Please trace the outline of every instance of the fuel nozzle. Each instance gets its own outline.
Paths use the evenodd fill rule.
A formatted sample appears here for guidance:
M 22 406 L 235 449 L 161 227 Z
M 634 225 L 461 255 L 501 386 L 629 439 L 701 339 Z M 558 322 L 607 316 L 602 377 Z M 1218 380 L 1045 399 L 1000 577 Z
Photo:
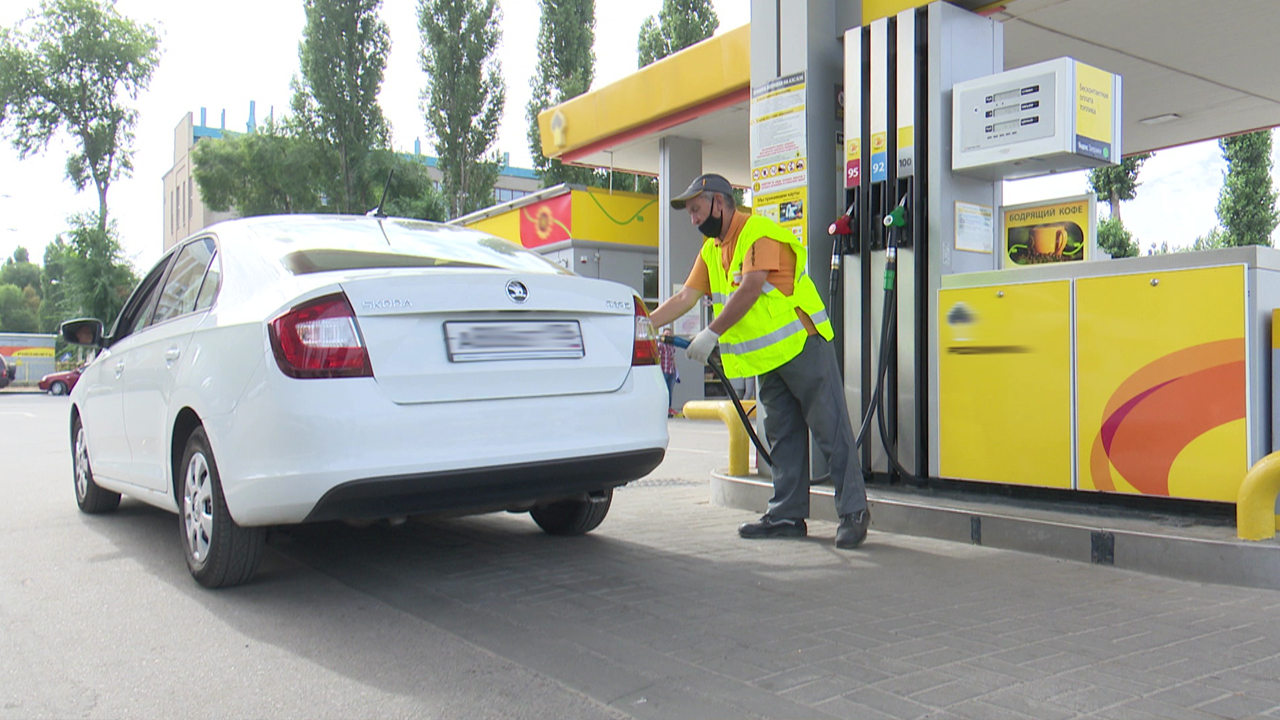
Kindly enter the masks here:
M 856 210 L 856 201 L 848 206 L 843 214 L 834 222 L 829 226 L 828 231 L 829 235 L 835 236 L 840 235 L 851 235 L 853 232 L 853 217 Z
M 883 223 L 886 228 L 898 228 L 905 227 L 907 215 L 905 206 L 908 196 L 904 194 L 895 208 L 883 218 Z

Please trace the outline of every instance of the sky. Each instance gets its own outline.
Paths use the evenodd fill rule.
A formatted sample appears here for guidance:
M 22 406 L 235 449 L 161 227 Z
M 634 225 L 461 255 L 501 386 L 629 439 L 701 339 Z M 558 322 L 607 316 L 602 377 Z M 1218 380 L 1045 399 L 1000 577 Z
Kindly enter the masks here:
M 222 0 L 215 4 L 176 3 L 169 0 L 116 0 L 120 13 L 158 28 L 163 55 L 150 86 L 133 105 L 141 112 L 136 134 L 133 176 L 113 183 L 108 196 L 109 211 L 118 223 L 125 254 L 141 274 L 161 255 L 163 235 L 163 176 L 173 165 L 173 132 L 185 113 L 192 112 L 198 124 L 201 108 L 207 108 L 207 125 L 218 126 L 225 110 L 227 129 L 244 130 L 252 100 L 259 123 L 270 114 L 287 112 L 290 80 L 298 69 L 298 45 L 305 20 L 299 0 Z M 1151 243 L 1185 247 L 1217 225 L 1215 209 L 1226 166 L 1215 141 L 1162 151 L 1144 166 L 1137 200 L 1124 204 L 1123 218 L 1145 251 Z M 78 195 L 64 176 L 69 141 L 55 140 L 43 154 L 21 161 L 6 139 L 0 145 L 0 259 L 7 258 L 21 244 L 39 264 L 45 246 L 67 228 L 69 214 L 97 209 L 92 186 Z M 409 152 L 420 138 L 424 153 L 433 153 L 418 104 L 424 80 L 418 63 L 419 41 L 414 0 L 388 0 L 381 9 L 393 42 L 379 102 L 392 127 L 392 147 Z M 506 112 L 495 149 L 509 153 L 512 166 L 529 167 L 525 111 L 534 64 L 539 13 L 537 0 L 501 0 L 503 40 L 498 52 L 507 86 Z M 636 38 L 642 21 L 660 10 L 661 0 L 596 0 L 596 89 L 636 70 Z M 1006 184 L 1006 205 L 1087 192 L 1084 173 L 1071 174 Z M 749 23 L 749 3 L 742 0 L 714 0 L 722 32 Z M 11 27 L 38 5 L 38 0 L 8 0 L 0 5 L 0 24 Z

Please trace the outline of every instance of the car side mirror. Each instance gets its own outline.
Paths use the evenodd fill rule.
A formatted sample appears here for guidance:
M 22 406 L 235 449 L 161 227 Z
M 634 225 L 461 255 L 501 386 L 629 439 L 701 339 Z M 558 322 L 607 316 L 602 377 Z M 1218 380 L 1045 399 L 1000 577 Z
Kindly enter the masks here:
M 65 321 L 60 326 L 60 335 L 63 340 L 71 344 L 90 347 L 101 347 L 104 334 L 104 324 L 96 318 L 82 318 Z

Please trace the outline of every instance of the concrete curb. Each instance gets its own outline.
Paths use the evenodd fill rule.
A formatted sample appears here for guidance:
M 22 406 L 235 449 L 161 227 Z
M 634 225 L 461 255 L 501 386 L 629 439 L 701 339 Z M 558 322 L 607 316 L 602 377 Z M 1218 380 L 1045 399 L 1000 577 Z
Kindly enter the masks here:
M 1108 565 L 1123 569 L 1186 580 L 1267 589 L 1280 589 L 1280 544 L 1273 542 L 1226 541 L 1183 536 L 1157 531 L 1148 532 L 1117 527 L 1097 517 L 1065 522 L 1016 516 L 1016 508 L 1003 507 L 1000 511 L 926 504 L 869 490 L 868 497 L 872 512 L 872 528 L 884 532 L 911 535 L 1037 554 L 1076 562 Z M 763 513 L 773 489 L 769 481 L 712 473 L 710 488 L 712 504 Z M 811 517 L 836 522 L 832 489 L 819 486 L 811 489 Z

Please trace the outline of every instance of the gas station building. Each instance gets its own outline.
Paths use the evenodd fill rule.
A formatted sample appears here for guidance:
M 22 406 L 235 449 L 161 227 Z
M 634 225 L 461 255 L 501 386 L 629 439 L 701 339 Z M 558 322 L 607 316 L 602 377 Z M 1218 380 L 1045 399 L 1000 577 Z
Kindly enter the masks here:
M 668 202 L 702 172 L 717 172 L 751 193 L 754 212 L 770 215 L 809 244 L 809 272 L 834 315 L 853 425 L 876 412 L 886 426 L 860 449 L 874 476 L 891 480 L 945 479 L 1226 502 L 1241 502 L 1246 472 L 1275 448 L 1272 391 L 1272 312 L 1280 307 L 1280 253 L 1269 248 L 1246 248 L 1107 261 L 1096 252 L 1096 198 L 1074 196 L 1009 208 L 1002 203 L 1002 180 L 1111 165 L 1124 156 L 1280 125 L 1280 79 L 1273 28 L 1280 26 L 1280 6 L 1268 0 L 1030 0 L 927 2 L 920 0 L 751 0 L 751 23 L 708 39 L 613 83 L 546 110 L 539 118 L 544 155 L 572 163 L 658 176 L 657 300 L 677 292 L 702 245 L 700 234 Z M 827 228 L 842 217 L 848 231 L 830 235 Z M 898 282 L 881 286 L 887 269 Z

